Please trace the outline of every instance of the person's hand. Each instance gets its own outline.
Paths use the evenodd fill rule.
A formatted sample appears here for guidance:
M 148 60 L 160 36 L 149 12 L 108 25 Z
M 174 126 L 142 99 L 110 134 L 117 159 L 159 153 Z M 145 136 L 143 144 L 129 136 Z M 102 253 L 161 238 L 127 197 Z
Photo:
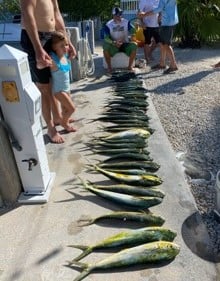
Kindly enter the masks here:
M 120 48 L 123 43 L 121 40 L 117 40 L 116 43 L 116 47 L 119 48 Z
M 143 12 L 139 12 L 138 15 L 138 17 L 142 19 L 143 18 L 145 17 L 145 13 Z
M 52 66 L 52 62 L 51 58 L 47 52 L 43 49 L 38 52 L 36 52 L 36 56 L 37 68 L 40 69 L 41 69 Z
M 77 53 L 75 47 L 71 44 L 73 43 L 69 43 L 69 48 L 68 52 L 69 56 L 69 59 L 72 59 L 76 57 L 77 55 Z

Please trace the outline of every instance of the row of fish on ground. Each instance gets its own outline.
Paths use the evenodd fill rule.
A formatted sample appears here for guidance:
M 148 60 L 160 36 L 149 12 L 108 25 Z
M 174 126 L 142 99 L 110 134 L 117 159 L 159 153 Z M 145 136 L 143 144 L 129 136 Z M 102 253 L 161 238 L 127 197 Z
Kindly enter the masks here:
M 94 245 L 89 246 L 81 245 L 71 245 L 71 247 L 81 249 L 83 252 L 69 263 L 70 266 L 79 266 L 83 271 L 73 281 L 78 281 L 83 279 L 94 270 L 101 269 L 114 269 L 118 267 L 149 263 L 151 264 L 174 259 L 179 252 L 179 246 L 172 241 L 177 236 L 175 232 L 162 226 L 166 220 L 162 217 L 156 215 L 149 211 L 150 207 L 160 204 L 165 196 L 164 192 L 157 187 L 162 183 L 162 180 L 156 173 L 160 167 L 150 156 L 147 140 L 153 132 L 149 125 L 149 117 L 147 113 L 148 104 L 146 92 L 143 81 L 137 77 L 134 73 L 126 72 L 119 72 L 112 75 L 112 98 L 108 100 L 103 113 L 97 120 L 104 122 L 105 126 L 102 128 L 105 132 L 103 136 L 93 139 L 89 145 L 95 153 L 107 156 L 104 160 L 95 165 L 91 165 L 90 169 L 94 170 L 104 175 L 110 179 L 108 186 L 81 180 L 85 189 L 118 205 L 119 207 L 124 206 L 125 210 L 108 213 L 93 219 L 83 225 L 88 225 L 102 220 L 111 219 L 116 219 L 126 221 L 133 221 L 144 223 L 146 226 L 136 229 L 123 231 L 105 239 Z M 88 255 L 92 252 L 98 249 L 108 249 L 117 247 L 120 251 L 98 262 L 90 264 L 79 261 Z

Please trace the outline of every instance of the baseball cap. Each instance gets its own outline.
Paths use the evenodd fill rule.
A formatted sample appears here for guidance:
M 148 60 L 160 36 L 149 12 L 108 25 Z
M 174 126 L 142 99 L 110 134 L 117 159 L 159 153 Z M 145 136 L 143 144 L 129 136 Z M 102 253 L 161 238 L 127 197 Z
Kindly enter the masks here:
M 114 7 L 112 11 L 112 15 L 114 15 L 121 16 L 123 12 L 123 10 L 118 7 Z

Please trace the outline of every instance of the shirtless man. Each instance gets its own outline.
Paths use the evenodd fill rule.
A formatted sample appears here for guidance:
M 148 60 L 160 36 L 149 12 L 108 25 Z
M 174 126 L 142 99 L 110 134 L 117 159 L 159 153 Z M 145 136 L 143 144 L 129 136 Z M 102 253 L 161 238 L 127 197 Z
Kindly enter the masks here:
M 50 37 L 51 33 L 56 30 L 62 31 L 66 33 L 65 25 L 61 14 L 59 8 L 57 0 L 20 0 L 22 15 L 22 20 L 21 45 L 24 51 L 28 53 L 28 57 L 29 61 L 32 78 L 41 92 L 42 98 L 42 112 L 49 131 L 47 133 L 53 143 L 63 143 L 64 141 L 63 137 L 58 133 L 55 126 L 55 122 L 59 124 L 62 117 L 59 109 L 59 105 L 52 94 L 50 82 L 50 66 L 52 62 L 50 57 L 46 51 L 46 46 L 45 44 Z M 69 44 L 69 52 L 70 58 L 76 57 L 76 50 L 70 41 Z

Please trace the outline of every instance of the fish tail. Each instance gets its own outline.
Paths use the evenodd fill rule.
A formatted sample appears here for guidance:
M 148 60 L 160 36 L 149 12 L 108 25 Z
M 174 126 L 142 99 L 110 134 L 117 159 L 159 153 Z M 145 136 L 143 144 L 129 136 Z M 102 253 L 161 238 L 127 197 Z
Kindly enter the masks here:
M 68 247 L 71 247 L 79 249 L 84 251 L 84 250 L 88 249 L 88 246 L 80 245 L 68 245 Z
M 80 268 L 84 270 L 87 270 L 88 266 L 88 264 L 86 263 L 81 262 L 74 260 L 70 261 L 68 261 L 69 268 L 70 267 L 71 267 L 75 265 Z
M 84 186 L 86 189 L 87 183 L 88 182 L 84 180 L 78 176 L 77 175 L 78 179 L 82 182 L 80 184 Z
M 93 171 L 94 169 L 92 164 L 86 163 L 88 164 L 85 164 L 86 167 L 89 171 Z
M 80 255 L 73 259 L 72 262 L 78 261 L 88 255 L 92 252 L 92 249 L 90 247 L 82 245 L 69 245 L 69 247 L 73 247 L 79 249 L 83 251 Z
M 81 271 L 83 272 L 81 273 L 74 279 L 72 280 L 75 281 L 80 281 L 86 277 L 86 276 L 90 274 L 90 270 L 83 270 L 85 271 Z

